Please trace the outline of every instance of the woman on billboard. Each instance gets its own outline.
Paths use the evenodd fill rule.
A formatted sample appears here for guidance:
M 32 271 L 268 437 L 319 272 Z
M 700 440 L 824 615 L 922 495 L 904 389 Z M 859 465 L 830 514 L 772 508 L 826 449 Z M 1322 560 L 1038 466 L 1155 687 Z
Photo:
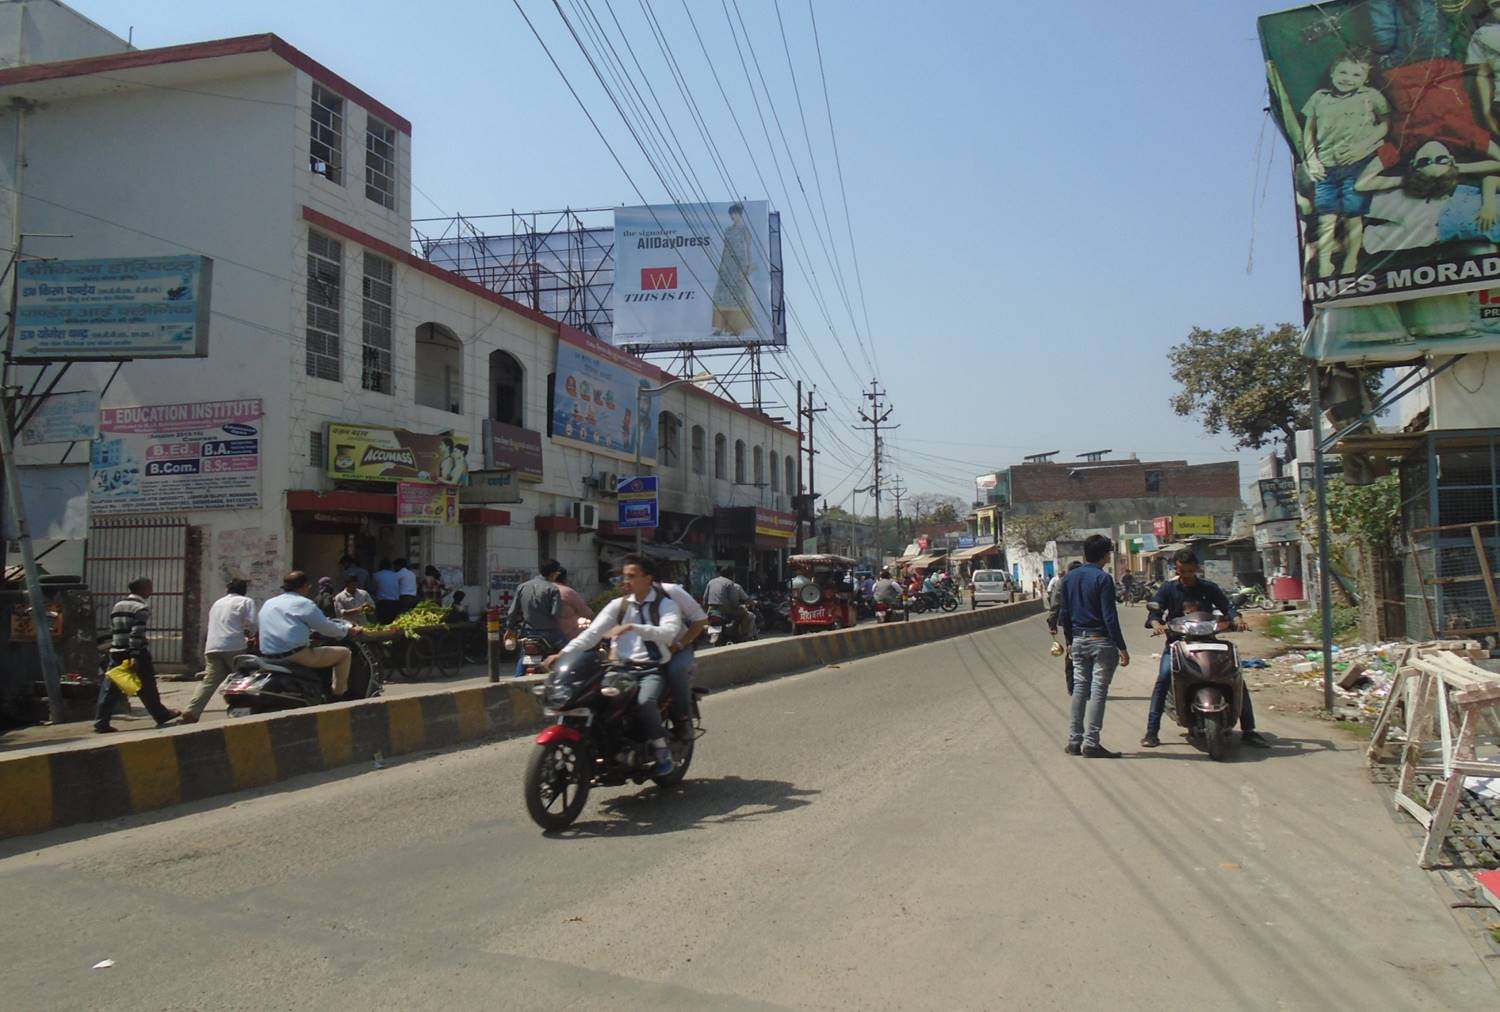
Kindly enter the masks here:
M 752 329 L 751 301 L 753 297 L 750 279 L 753 269 L 751 249 L 752 236 L 745 219 L 743 204 L 736 203 L 727 208 L 731 223 L 724 231 L 723 247 L 717 269 L 717 280 L 713 295 L 713 336 L 737 336 Z

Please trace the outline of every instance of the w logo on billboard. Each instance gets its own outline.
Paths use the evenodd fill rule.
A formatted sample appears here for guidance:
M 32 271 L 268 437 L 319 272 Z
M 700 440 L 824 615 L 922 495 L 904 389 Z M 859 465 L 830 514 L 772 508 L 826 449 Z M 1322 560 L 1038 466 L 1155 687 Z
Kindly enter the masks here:
M 640 286 L 642 290 L 659 290 L 678 289 L 678 269 L 674 267 L 664 267 L 642 268 L 641 273 L 641 281 Z

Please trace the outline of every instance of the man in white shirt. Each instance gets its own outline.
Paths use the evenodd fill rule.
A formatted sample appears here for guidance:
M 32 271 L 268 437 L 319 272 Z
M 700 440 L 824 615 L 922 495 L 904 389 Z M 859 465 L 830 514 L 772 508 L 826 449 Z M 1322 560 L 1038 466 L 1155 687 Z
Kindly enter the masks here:
M 665 686 L 664 669 L 672 658 L 671 647 L 682 639 L 685 631 L 681 612 L 677 604 L 655 585 L 655 563 L 645 556 L 627 555 L 623 561 L 622 577 L 629 596 L 614 599 L 602 608 L 590 626 L 564 647 L 563 654 L 592 649 L 606 639 L 613 640 L 613 654 L 619 660 L 633 664 L 657 666 L 651 672 L 640 677 L 637 710 L 655 754 L 656 762 L 652 776 L 667 776 L 674 768 L 660 713 L 660 699 Z
M 234 655 L 247 652 L 249 637 L 255 633 L 257 610 L 254 601 L 246 595 L 247 583 L 242 578 L 227 582 L 225 595 L 214 602 L 210 609 L 204 651 L 207 670 L 203 672 L 199 689 L 181 715 L 181 724 L 196 723 L 211 698 L 231 672 Z
M 706 612 L 681 584 L 663 583 L 659 586 L 681 611 L 686 628 L 682 636 L 671 648 L 672 656 L 665 670 L 666 679 L 671 692 L 670 705 L 674 728 L 674 737 L 680 741 L 692 740 L 694 732 L 691 714 L 691 678 L 695 662 L 695 643 L 709 623 Z
M 411 610 L 416 606 L 418 599 L 418 578 L 416 573 L 410 568 L 406 559 L 397 559 L 394 564 L 398 588 L 399 613 L 403 614 Z
M 356 576 L 350 574 L 345 577 L 344 589 L 334 596 L 334 617 L 350 623 L 355 626 L 365 626 L 369 618 L 365 607 L 374 608 L 373 599 L 369 593 L 360 587 Z

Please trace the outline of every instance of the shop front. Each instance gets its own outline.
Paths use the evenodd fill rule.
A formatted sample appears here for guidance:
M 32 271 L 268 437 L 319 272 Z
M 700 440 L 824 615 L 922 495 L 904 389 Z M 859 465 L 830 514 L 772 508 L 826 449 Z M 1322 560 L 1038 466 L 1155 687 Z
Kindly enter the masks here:
M 716 509 L 714 515 L 714 541 L 717 559 L 730 561 L 738 580 L 750 590 L 781 586 L 788 577 L 784 562 L 797 534 L 797 520 L 794 514 L 772 510 L 764 507 L 725 507 Z
M 952 554 L 951 560 L 957 570 L 954 577 L 965 583 L 976 569 L 1005 569 L 1005 554 L 1002 546 L 995 544 L 988 544 L 962 548 Z

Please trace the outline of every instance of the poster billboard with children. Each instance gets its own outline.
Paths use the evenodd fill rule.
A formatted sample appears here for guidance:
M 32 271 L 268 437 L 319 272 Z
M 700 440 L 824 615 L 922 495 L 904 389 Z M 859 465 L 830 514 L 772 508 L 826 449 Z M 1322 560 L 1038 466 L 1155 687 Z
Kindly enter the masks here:
M 558 340 L 550 436 L 553 440 L 624 460 L 635 460 L 636 438 L 641 438 L 640 459 L 651 464 L 655 462 L 657 433 L 655 424 L 637 425 L 638 414 L 648 419 L 656 418 L 658 398 L 647 394 L 638 405 L 638 391 L 665 383 L 647 372 L 652 368 L 644 362 L 572 328 L 563 325 Z
M 1376 318 L 1360 313 L 1326 315 L 1321 343 L 1309 350 L 1321 357 L 1387 359 L 1421 354 L 1423 342 L 1437 342 L 1447 351 L 1500 345 L 1476 292 L 1500 287 L 1500 104 L 1496 86 L 1500 60 L 1500 3 L 1495 0 L 1334 0 L 1262 17 L 1259 24 L 1273 114 L 1293 151 L 1297 210 L 1302 234 L 1304 295 L 1316 308 L 1363 305 L 1381 310 Z

